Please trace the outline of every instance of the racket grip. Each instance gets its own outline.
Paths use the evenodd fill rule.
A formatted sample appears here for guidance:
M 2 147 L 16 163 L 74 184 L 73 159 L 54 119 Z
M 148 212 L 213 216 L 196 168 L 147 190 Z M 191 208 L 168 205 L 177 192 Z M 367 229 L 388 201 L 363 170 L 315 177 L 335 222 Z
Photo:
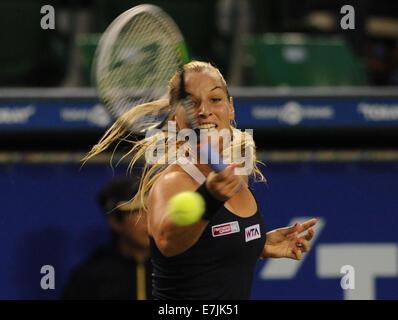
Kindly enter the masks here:
M 227 167 L 225 164 L 212 164 L 210 163 L 209 165 L 213 171 L 217 172 L 217 173 L 223 170 Z
M 218 162 L 216 163 L 212 163 L 212 155 L 214 154 L 218 154 L 218 152 L 205 138 L 200 144 L 198 148 L 200 153 L 200 158 L 203 159 L 207 159 L 208 166 L 214 171 L 218 173 L 228 167 L 227 166 L 227 165 L 223 163 L 222 157 L 220 155 L 218 158 Z
M 218 163 L 212 163 L 212 155 L 219 152 L 207 141 L 206 140 L 208 139 L 204 139 L 198 146 L 200 157 L 202 159 L 207 157 L 208 166 L 214 171 L 217 173 L 227 168 L 227 165 L 223 163 L 222 157 L 220 155 L 218 158 Z M 239 188 L 237 192 L 237 193 L 241 191 L 244 185 L 243 183 L 242 183 Z

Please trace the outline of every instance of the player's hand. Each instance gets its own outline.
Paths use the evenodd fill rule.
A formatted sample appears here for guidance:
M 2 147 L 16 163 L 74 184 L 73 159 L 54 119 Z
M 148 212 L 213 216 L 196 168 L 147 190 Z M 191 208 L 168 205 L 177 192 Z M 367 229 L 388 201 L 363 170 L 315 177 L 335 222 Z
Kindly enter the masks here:
M 214 171 L 209 174 L 206 180 L 206 187 L 213 197 L 221 201 L 225 202 L 237 193 L 242 187 L 245 183 L 240 175 L 235 175 L 234 171 L 237 165 L 235 164 L 231 164 L 226 168 L 218 173 L 214 172 Z
M 310 242 L 314 235 L 314 231 L 311 227 L 317 223 L 317 219 L 313 218 L 301 224 L 297 222 L 294 226 L 276 229 L 268 232 L 265 246 L 262 253 L 261 258 L 271 257 L 274 258 L 289 258 L 301 261 L 303 252 L 308 252 L 310 249 Z M 306 231 L 308 232 L 304 236 L 300 236 L 300 234 Z

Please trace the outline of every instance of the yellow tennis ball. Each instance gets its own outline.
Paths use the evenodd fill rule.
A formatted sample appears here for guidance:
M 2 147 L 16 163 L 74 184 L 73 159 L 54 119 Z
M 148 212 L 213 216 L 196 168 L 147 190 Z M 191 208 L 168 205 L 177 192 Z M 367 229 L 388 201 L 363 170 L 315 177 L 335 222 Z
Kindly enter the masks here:
M 190 225 L 198 221 L 202 216 L 205 210 L 205 202 L 202 196 L 198 192 L 185 191 L 175 195 L 169 200 L 168 205 L 167 211 L 171 220 L 176 224 L 182 226 Z

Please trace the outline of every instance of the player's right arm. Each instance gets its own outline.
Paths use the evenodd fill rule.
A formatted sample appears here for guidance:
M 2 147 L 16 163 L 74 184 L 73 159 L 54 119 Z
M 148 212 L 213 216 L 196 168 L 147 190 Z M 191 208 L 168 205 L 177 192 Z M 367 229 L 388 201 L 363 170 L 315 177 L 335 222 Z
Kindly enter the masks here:
M 199 184 L 192 180 L 186 173 L 178 171 L 164 173 L 155 183 L 152 188 L 149 197 L 148 224 L 148 229 L 156 244 L 161 253 L 165 256 L 173 256 L 183 252 L 195 244 L 206 227 L 209 221 L 201 219 L 195 223 L 187 226 L 179 226 L 173 223 L 169 217 L 167 211 L 168 201 L 175 195 L 184 191 L 194 191 L 198 188 Z
M 181 171 L 173 171 L 165 173 L 156 181 L 151 190 L 149 197 L 148 224 L 148 230 L 150 234 L 154 239 L 158 248 L 163 255 L 170 257 L 184 252 L 196 243 L 208 224 L 208 220 L 201 219 L 195 223 L 187 226 L 177 226 L 169 217 L 167 211 L 168 201 L 175 195 L 184 191 L 195 191 L 200 185 L 186 173 Z M 224 202 L 235 194 L 241 182 L 240 177 L 233 174 L 234 167 L 231 166 L 217 174 L 212 172 L 207 178 L 206 185 L 210 193 L 216 198 Z

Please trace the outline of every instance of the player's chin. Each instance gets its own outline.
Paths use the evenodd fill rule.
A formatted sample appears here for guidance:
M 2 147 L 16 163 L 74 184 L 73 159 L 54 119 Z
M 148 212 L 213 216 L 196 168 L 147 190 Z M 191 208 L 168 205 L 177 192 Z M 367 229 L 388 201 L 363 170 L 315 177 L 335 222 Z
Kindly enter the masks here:
M 215 133 L 219 135 L 221 136 L 219 137 L 223 137 L 227 134 L 232 135 L 232 131 L 230 127 L 226 126 L 215 126 L 217 127 L 207 130 L 210 133 Z
M 226 132 L 230 132 L 228 133 L 232 134 L 232 130 L 230 126 L 228 125 L 218 125 L 220 126 L 216 126 L 218 127 L 216 128 L 218 132 L 222 132 L 220 131 Z

